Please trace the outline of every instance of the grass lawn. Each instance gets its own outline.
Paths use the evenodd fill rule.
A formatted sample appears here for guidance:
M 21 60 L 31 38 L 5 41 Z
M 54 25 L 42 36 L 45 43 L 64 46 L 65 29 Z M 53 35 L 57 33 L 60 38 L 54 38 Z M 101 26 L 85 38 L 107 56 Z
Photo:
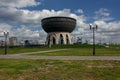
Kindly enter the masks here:
M 79 61 L 61 61 L 55 60 L 57 61 L 47 60 L 31 60 L 7 59 L 0 59 L 0 80 L 120 80 L 120 61 L 85 61 L 87 60 Z
M 65 50 L 53 52 L 41 53 L 37 54 L 39 53 L 35 54 L 31 54 L 31 55 L 35 55 L 39 56 L 37 55 L 44 56 L 92 56 L 93 55 L 92 52 L 92 48 L 68 48 L 68 50 Z M 101 48 L 97 48 L 96 51 L 96 56 L 120 56 L 120 50 L 116 49 L 111 49 Z
M 29 52 L 44 51 L 50 50 L 61 49 L 67 49 L 69 50 L 64 50 L 53 52 L 42 53 L 38 54 L 39 53 L 35 54 L 31 54 L 34 55 L 35 55 L 39 56 L 37 55 L 43 56 L 41 55 L 46 56 L 91 56 L 92 54 L 92 45 L 56 45 L 54 46 L 50 47 L 52 48 L 45 47 L 47 46 L 39 48 L 35 47 L 37 48 L 33 47 L 27 47 L 29 48 L 25 47 L 20 47 L 8 48 L 8 54 L 15 54 Z M 120 46 L 117 46 L 117 49 L 115 48 L 116 46 L 114 46 L 110 48 L 105 48 L 102 46 L 96 46 L 96 55 L 99 56 L 120 56 Z M 4 48 L 0 48 L 0 54 L 4 54 Z
M 18 48 L 8 48 L 8 52 L 6 53 L 11 54 L 15 54 L 20 53 L 31 52 L 42 51 L 47 50 L 51 50 L 51 48 L 45 48 L 47 47 L 43 48 L 33 48 L 35 47 L 31 48 L 20 47 Z M 0 54 L 4 54 L 5 51 L 4 48 L 0 48 Z

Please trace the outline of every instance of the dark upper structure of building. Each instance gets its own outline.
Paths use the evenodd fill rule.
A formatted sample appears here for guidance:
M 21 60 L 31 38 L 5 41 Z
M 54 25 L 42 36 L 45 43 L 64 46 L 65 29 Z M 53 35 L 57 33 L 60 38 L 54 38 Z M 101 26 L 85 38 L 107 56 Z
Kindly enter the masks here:
M 69 17 L 62 17 L 59 16 L 55 17 L 49 17 L 42 19 L 41 24 L 42 22 L 42 26 L 44 30 L 44 31 L 48 33 L 46 41 L 47 44 L 52 44 L 50 45 L 55 44 L 72 44 L 72 38 L 70 34 L 75 28 L 76 24 L 76 19 Z

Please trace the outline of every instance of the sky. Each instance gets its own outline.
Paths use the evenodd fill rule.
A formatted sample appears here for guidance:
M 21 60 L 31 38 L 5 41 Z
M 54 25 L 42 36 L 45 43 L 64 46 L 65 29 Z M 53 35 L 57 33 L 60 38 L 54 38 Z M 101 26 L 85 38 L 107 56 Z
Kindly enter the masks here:
M 57 16 L 71 17 L 76 19 L 77 21 L 76 27 L 74 31 L 70 34 L 73 36 L 74 41 L 76 41 L 76 37 L 82 37 L 83 41 L 87 40 L 90 42 L 92 42 L 92 32 L 89 28 L 89 24 L 96 24 L 98 25 L 98 29 L 96 31 L 96 41 L 97 43 L 101 41 L 104 43 L 110 43 L 108 42 L 115 43 L 119 43 L 120 45 L 120 15 L 119 17 L 120 12 L 119 7 L 120 0 L 0 0 L 0 39 L 2 39 L 3 33 L 5 31 L 9 32 L 9 37 L 13 37 L 11 36 L 17 37 L 23 39 L 29 39 L 27 38 L 34 39 L 39 39 L 45 41 L 47 34 L 42 28 L 41 24 L 41 20 L 44 18 L 48 17 Z

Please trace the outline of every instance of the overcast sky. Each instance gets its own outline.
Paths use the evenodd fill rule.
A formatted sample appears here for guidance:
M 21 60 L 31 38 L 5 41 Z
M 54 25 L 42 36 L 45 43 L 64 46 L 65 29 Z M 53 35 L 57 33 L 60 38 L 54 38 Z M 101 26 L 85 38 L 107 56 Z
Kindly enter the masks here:
M 46 36 L 46 34 L 42 28 L 41 25 L 41 19 L 46 18 L 44 17 L 59 16 L 63 16 L 72 17 L 76 19 L 77 20 L 77 24 L 75 30 L 70 34 L 72 34 L 74 39 L 78 36 L 83 38 L 83 40 L 87 40 L 92 41 L 92 31 L 89 30 L 89 25 L 90 23 L 94 23 L 98 25 L 98 30 L 96 31 L 96 35 L 97 43 L 100 39 L 101 40 L 104 42 L 109 42 L 120 43 L 120 9 L 119 11 L 120 5 L 120 0 L 0 0 L 0 33 L 1 37 L 3 35 L 3 31 L 8 31 L 10 32 L 10 36 L 22 37 L 27 38 L 38 38 L 42 40 L 45 40 Z

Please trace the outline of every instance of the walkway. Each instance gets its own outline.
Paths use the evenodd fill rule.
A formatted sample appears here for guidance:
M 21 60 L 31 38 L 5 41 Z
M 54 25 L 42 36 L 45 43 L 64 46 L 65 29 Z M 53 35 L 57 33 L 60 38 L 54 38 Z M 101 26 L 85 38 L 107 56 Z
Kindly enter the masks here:
M 20 56 L 8 55 L 0 55 L 0 58 L 5 59 L 44 59 L 57 60 L 120 60 L 120 57 L 118 56 L 26 56 L 18 55 Z

